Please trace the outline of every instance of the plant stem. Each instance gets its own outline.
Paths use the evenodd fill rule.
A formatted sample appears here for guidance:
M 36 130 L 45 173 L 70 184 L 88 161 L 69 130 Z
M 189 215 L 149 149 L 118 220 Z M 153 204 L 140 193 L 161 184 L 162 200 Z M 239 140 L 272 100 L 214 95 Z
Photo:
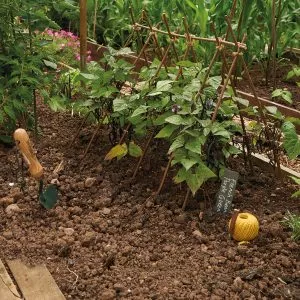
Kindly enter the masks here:
M 163 177 L 162 178 L 158 189 L 156 193 L 156 195 L 159 195 L 161 191 L 163 186 L 166 179 L 167 174 L 170 168 L 172 160 L 173 160 L 173 155 L 172 153 L 169 159 L 168 163 L 164 171 Z
M 182 210 L 185 210 L 189 199 L 190 191 L 190 189 L 187 185 L 187 191 L 185 197 L 184 202 L 182 206 Z
M 37 102 L 36 91 L 37 90 L 33 89 L 33 101 L 34 117 L 34 131 L 35 139 L 37 139 L 38 133 L 38 125 L 37 108 Z
M 120 139 L 119 143 L 118 144 L 120 145 L 124 142 L 125 138 L 128 133 L 129 129 L 130 129 L 131 125 L 129 122 L 125 129 L 121 138 Z
M 147 141 L 145 148 L 141 156 L 140 157 L 139 161 L 136 167 L 133 175 L 132 178 L 133 180 L 136 177 L 137 173 L 142 162 L 145 156 L 147 151 L 149 148 L 151 142 L 154 136 L 154 130 L 150 135 L 148 140 Z

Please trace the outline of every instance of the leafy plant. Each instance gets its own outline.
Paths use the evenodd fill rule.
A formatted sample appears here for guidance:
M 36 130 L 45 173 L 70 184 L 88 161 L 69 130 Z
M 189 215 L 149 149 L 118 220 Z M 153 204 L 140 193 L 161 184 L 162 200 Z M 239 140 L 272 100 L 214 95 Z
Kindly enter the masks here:
M 0 139 L 5 142 L 11 142 L 11 133 L 17 125 L 28 126 L 32 126 L 34 122 L 37 130 L 36 101 L 37 95 L 35 90 L 40 90 L 40 94 L 47 98 L 47 92 L 46 88 L 51 82 L 49 77 L 45 75 L 44 70 L 46 66 L 43 60 L 45 58 L 39 44 L 36 39 L 36 30 L 40 30 L 45 26 L 58 26 L 48 18 L 44 10 L 41 6 L 37 7 L 35 2 L 31 1 L 24 2 L 17 0 L 12 1 L 2 1 L 0 5 L 0 127 Z
M 295 183 L 299 185 L 300 188 L 300 179 L 300 178 L 294 176 L 290 176 L 290 177 Z M 292 196 L 293 197 L 300 197 L 300 189 L 299 190 L 295 192 Z
M 292 230 L 292 239 L 294 239 L 296 241 L 300 240 L 300 215 L 294 214 L 288 211 L 286 216 L 284 217 L 283 224 L 288 227 Z
M 291 92 L 286 89 L 277 89 L 272 92 L 272 98 L 278 98 L 282 99 L 286 102 L 290 104 L 292 104 L 293 100 L 292 102 L 292 96 Z
M 298 158 L 296 157 L 300 155 L 300 139 L 296 131 L 295 127 L 293 123 L 289 121 L 286 121 L 282 126 L 282 131 L 284 135 L 283 144 L 284 149 L 286 150 L 287 154 L 290 159 L 293 159 Z
M 126 96 L 120 95 L 113 101 L 114 107 L 114 114 L 131 125 L 136 136 L 145 137 L 148 132 L 155 132 L 155 138 L 163 140 L 169 144 L 168 154 L 172 158 L 171 166 L 177 166 L 177 174 L 174 178 L 175 183 L 186 182 L 193 194 L 200 188 L 205 181 L 218 176 L 225 166 L 227 157 L 241 152 L 230 143 L 233 135 L 241 132 L 240 126 L 232 120 L 233 116 L 239 113 L 234 99 L 229 99 L 223 102 L 215 122 L 210 121 L 215 107 L 216 91 L 221 81 L 220 77 L 211 77 L 199 98 L 196 97 L 201 85 L 206 69 L 201 64 L 182 61 L 177 66 L 168 68 L 168 72 L 161 70 L 157 77 L 153 77 L 160 62 L 156 59 L 149 68 L 144 68 L 140 74 L 141 82 L 133 86 L 132 93 Z M 122 157 L 127 151 L 121 144 L 111 149 L 105 158 Z M 179 65 L 183 70 L 183 76 L 178 78 Z
M 288 80 L 292 78 L 297 77 L 294 79 L 299 80 L 300 76 L 300 67 L 298 66 L 293 66 L 292 70 L 289 71 L 286 78 Z M 297 81 L 297 84 L 299 88 L 300 86 L 300 81 Z
M 51 29 L 47 29 L 42 32 L 37 34 L 37 38 L 40 42 L 45 56 L 47 56 L 54 61 L 62 62 L 69 66 L 78 67 L 80 59 L 80 55 L 79 50 L 80 42 L 78 36 L 73 33 L 69 31 L 61 30 L 57 31 Z M 91 61 L 91 53 L 92 52 L 88 51 L 87 56 L 87 62 Z M 51 68 L 57 68 L 54 66 L 49 65 Z

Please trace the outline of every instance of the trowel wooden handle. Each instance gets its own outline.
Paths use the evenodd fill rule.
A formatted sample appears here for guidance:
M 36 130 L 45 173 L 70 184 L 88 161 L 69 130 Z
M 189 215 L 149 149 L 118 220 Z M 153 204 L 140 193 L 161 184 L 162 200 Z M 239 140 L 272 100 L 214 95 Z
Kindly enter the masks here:
M 14 139 L 17 145 L 25 160 L 29 167 L 29 171 L 32 177 L 36 179 L 40 179 L 42 177 L 43 173 L 43 168 L 39 162 L 35 154 L 34 153 L 31 142 L 27 133 L 24 129 L 20 128 L 14 132 Z

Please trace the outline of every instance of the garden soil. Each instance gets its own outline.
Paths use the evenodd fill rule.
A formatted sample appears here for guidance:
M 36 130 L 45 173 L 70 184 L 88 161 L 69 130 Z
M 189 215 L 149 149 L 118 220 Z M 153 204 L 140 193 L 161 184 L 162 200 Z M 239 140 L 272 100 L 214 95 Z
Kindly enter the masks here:
M 215 195 L 220 186 L 220 182 L 209 183 L 195 198 L 190 200 L 185 211 L 181 209 L 186 191 L 185 186 L 173 185 L 171 171 L 159 197 L 153 197 L 153 193 L 158 188 L 167 160 L 165 147 L 157 142 L 153 143 L 135 180 L 130 180 L 138 160 L 133 158 L 126 158 L 109 163 L 104 161 L 104 157 L 111 147 L 106 130 L 100 131 L 86 157 L 82 155 L 95 129 L 91 126 L 86 126 L 75 141 L 71 144 L 80 120 L 64 113 L 52 113 L 41 105 L 39 109 L 39 123 L 41 134 L 35 145 L 37 155 L 45 169 L 45 181 L 58 183 L 61 198 L 54 209 L 46 210 L 39 204 L 37 197 L 38 184 L 24 172 L 24 190 L 20 191 L 21 177 L 21 159 L 15 148 L 0 148 L 0 256 L 1 260 L 19 259 L 29 264 L 45 263 L 67 299 L 107 300 L 115 299 L 300 299 L 300 245 L 291 239 L 291 232 L 281 223 L 288 211 L 299 213 L 299 199 L 290 198 L 297 187 L 290 182 L 279 180 L 255 167 L 255 174 L 251 175 L 243 166 L 242 161 L 237 158 L 229 163 L 230 168 L 238 171 L 240 175 L 232 207 L 256 214 L 260 224 L 259 236 L 248 244 L 241 244 L 231 239 L 228 233 L 227 226 L 230 215 L 217 215 L 212 212 Z

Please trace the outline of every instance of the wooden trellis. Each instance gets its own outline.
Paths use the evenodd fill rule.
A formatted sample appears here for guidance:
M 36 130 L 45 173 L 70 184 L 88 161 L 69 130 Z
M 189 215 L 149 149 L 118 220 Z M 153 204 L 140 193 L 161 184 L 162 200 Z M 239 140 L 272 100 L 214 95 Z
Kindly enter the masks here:
M 234 17 L 236 0 L 234 1 L 230 16 L 225 18 L 227 25 L 227 30 L 224 36 L 217 36 L 214 24 L 211 25 L 211 31 L 215 37 L 202 37 L 196 36 L 190 33 L 186 18 L 183 18 L 182 23 L 183 33 L 178 28 L 172 31 L 170 27 L 166 14 L 162 14 L 162 22 L 154 26 L 146 12 L 144 10 L 136 22 L 132 8 L 130 11 L 133 31 L 127 44 L 135 40 L 137 47 L 137 55 L 133 62 L 135 64 L 142 59 L 149 68 L 152 58 L 157 57 L 160 62 L 156 70 L 155 75 L 150 79 L 153 83 L 163 67 L 168 72 L 168 67 L 172 64 L 171 57 L 175 59 L 176 62 L 189 59 L 197 63 L 197 57 L 195 49 L 195 42 L 210 43 L 215 45 L 215 50 L 206 72 L 201 86 L 198 92 L 195 96 L 195 102 L 199 99 L 214 65 L 219 60 L 222 64 L 222 84 L 218 92 L 218 96 L 215 108 L 212 117 L 212 122 L 216 121 L 217 114 L 223 100 L 226 89 L 230 84 L 235 97 L 242 93 L 235 88 L 234 76 L 237 64 L 239 62 L 248 81 L 252 94 L 246 94 L 252 98 L 258 107 L 259 115 L 257 118 L 264 126 L 266 140 L 270 140 L 272 136 L 267 123 L 267 119 L 263 108 L 264 106 L 257 94 L 247 66 L 243 56 L 244 52 L 247 51 L 246 40 L 246 35 L 244 35 L 241 41 L 238 41 L 232 27 L 231 21 Z M 249 164 L 250 169 L 252 170 L 251 153 L 250 143 L 246 132 L 246 128 L 243 116 L 240 113 L 240 118 L 243 131 L 243 152 L 245 161 Z M 150 132 L 142 155 L 133 173 L 133 178 L 136 176 L 154 136 L 154 132 Z M 161 191 L 171 164 L 173 157 L 171 154 L 168 163 L 166 167 L 156 194 L 158 195 Z M 273 160 L 277 173 L 280 173 L 279 150 L 276 146 L 273 150 Z M 179 39 L 185 40 L 186 48 L 181 58 L 176 46 Z M 83 157 L 85 157 L 97 132 L 102 124 L 100 121 L 84 153 Z M 128 123 L 118 144 L 123 144 L 131 125 Z M 164 49 L 160 45 L 159 36 L 163 36 L 167 37 L 167 44 Z M 183 75 L 183 68 L 179 66 L 176 79 Z M 154 46 L 154 53 L 150 58 L 147 54 L 152 45 Z M 189 188 L 185 200 L 185 205 L 189 195 Z M 81 125 L 79 130 L 84 123 L 86 118 Z
M 184 34 L 175 31 L 171 31 L 166 14 L 162 14 L 162 20 L 167 30 L 163 30 L 152 24 L 145 10 L 143 11 L 140 20 L 144 20 L 145 25 L 135 21 L 132 10 L 131 9 L 132 23 L 132 27 L 136 35 L 139 48 L 136 62 L 143 57 L 148 67 L 150 63 L 146 52 L 152 40 L 155 47 L 156 53 L 160 63 L 151 81 L 156 79 L 163 66 L 168 71 L 168 66 L 167 62 L 172 50 L 177 63 L 180 60 L 176 46 L 177 39 L 184 39 L 186 44 L 186 50 L 183 56 L 182 60 L 186 60 L 191 52 L 192 56 L 190 60 L 197 61 L 194 45 L 195 40 L 204 43 L 214 43 L 216 47 L 214 53 L 204 77 L 202 84 L 194 100 L 198 100 L 204 88 L 213 67 L 220 57 L 222 64 L 222 72 L 223 84 L 221 85 L 216 104 L 212 117 L 212 123 L 216 120 L 217 114 L 222 102 L 226 90 L 229 84 L 233 90 L 234 96 L 238 96 L 234 82 L 234 74 L 238 62 L 240 62 L 249 83 L 255 101 L 258 105 L 259 115 L 260 120 L 264 125 L 266 132 L 266 139 L 268 140 L 272 137 L 268 129 L 267 120 L 263 109 L 263 105 L 255 90 L 255 88 L 243 55 L 247 48 L 245 43 L 246 39 L 246 35 L 244 35 L 241 41 L 238 41 L 232 27 L 231 21 L 234 14 L 232 12 L 229 17 L 225 17 L 227 25 L 227 30 L 224 38 L 217 36 L 214 24 L 212 24 L 211 29 L 215 36 L 214 38 L 206 38 L 196 36 L 190 33 L 186 19 L 183 17 L 183 22 Z M 251 152 L 250 145 L 243 116 L 240 113 L 240 118 L 243 131 L 243 152 L 245 160 L 249 165 L 252 171 Z M 137 174 L 139 169 L 145 155 L 154 136 L 154 132 L 150 132 L 143 154 L 140 158 L 133 174 L 133 179 Z M 161 191 L 163 186 L 173 158 L 171 154 L 156 194 L 157 196 Z M 169 41 L 163 53 L 159 44 L 158 35 L 164 35 L 169 37 Z M 277 172 L 280 168 L 278 149 L 273 149 L 274 160 Z M 130 125 L 128 125 L 119 143 L 123 143 Z M 179 67 L 177 79 L 182 75 L 182 67 Z M 189 189 L 187 190 L 184 207 L 189 196 Z M 142 44 L 142 35 L 145 34 L 145 42 Z M 232 59 L 228 61 L 228 52 Z M 230 36 L 232 41 L 228 40 Z

